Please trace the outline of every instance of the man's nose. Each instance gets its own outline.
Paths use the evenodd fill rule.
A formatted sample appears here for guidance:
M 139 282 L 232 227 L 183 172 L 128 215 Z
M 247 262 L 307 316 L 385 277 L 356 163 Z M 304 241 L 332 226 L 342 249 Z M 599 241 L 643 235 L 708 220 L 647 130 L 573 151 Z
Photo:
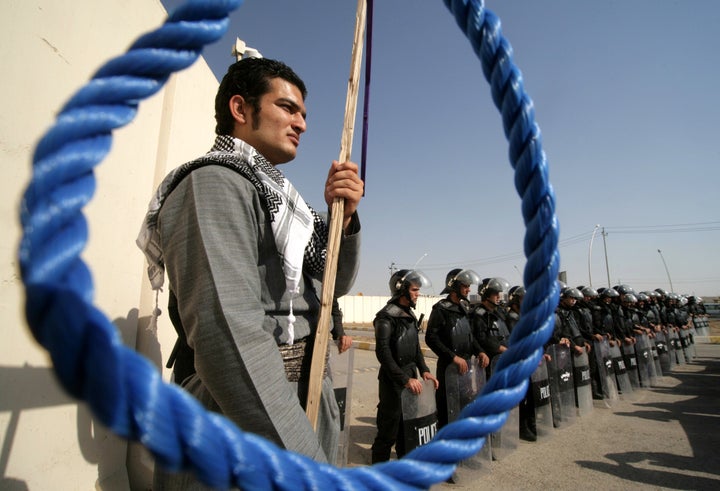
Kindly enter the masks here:
M 298 133 L 302 133 L 305 132 L 307 127 L 305 118 L 299 113 L 297 113 L 292 124 L 294 130 L 298 132 Z

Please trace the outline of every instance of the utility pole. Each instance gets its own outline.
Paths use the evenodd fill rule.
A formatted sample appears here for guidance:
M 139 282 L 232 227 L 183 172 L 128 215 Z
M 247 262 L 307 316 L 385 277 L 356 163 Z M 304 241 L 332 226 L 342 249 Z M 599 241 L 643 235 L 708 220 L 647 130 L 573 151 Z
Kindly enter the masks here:
M 390 266 L 389 267 L 391 277 L 393 273 L 394 275 L 395 269 L 395 262 L 391 262 Z
M 656 249 L 659 254 L 663 262 L 670 285 L 671 293 L 674 293 L 674 291 L 669 271 L 667 265 L 660 249 Z
M 609 269 L 607 251 L 606 240 L 605 238 L 607 235 L 603 226 L 601 233 L 603 240 L 604 251 L 606 268 L 607 278 L 608 288 L 611 288 L 611 283 Z

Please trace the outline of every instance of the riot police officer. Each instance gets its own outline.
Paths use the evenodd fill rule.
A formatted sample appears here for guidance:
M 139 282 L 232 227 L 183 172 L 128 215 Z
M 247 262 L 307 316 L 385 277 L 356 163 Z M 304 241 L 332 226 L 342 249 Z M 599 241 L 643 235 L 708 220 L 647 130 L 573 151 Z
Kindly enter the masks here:
M 475 306 L 470 315 L 473 332 L 480 345 L 491 358 L 506 351 L 510 333 L 504 318 L 500 311 L 500 306 L 504 303 L 503 298 L 507 293 L 505 286 L 508 282 L 501 278 L 485 278 L 477 290 L 482 300 Z
M 437 369 L 437 377 L 440 382 L 441 388 L 436 393 L 436 399 L 438 415 L 438 428 L 448 424 L 447 397 L 445 386 L 445 374 L 448 367 L 452 364 L 456 364 L 459 374 L 465 374 L 468 370 L 468 362 L 472 356 L 477 356 L 481 367 L 486 367 L 490 361 L 473 335 L 468 315 L 469 309 L 468 295 L 472 285 L 480 282 L 479 276 L 473 270 L 456 268 L 450 271 L 446 276 L 445 286 L 441 293 L 448 294 L 446 298 L 439 301 L 433 306 L 428 322 L 425 340 L 429 348 L 438 356 Z
M 377 435 L 372 446 L 372 463 L 388 461 L 394 444 L 398 458 L 405 454 L 405 439 L 403 433 L 401 393 L 405 387 L 416 394 L 422 393 L 423 383 L 415 377 L 418 370 L 424 380 L 433 380 L 437 390 L 438 382 L 427 367 L 419 343 L 419 323 L 413 311 L 422 286 L 427 287 L 430 283 L 422 272 L 415 270 L 399 270 L 392 275 L 389 282 L 391 298 L 388 302 L 376 315 L 374 322 L 376 345 L 375 352 L 380 365 L 378 380 L 379 402 L 377 408 Z
M 555 328 L 553 336 L 554 341 L 560 344 L 564 344 L 568 346 L 577 354 L 589 351 L 590 346 L 587 340 L 584 338 L 578 325 L 577 318 L 574 312 L 574 307 L 577 301 L 583 299 L 582 293 L 576 288 L 569 287 L 563 289 L 561 292 L 560 302 L 556 310 L 556 317 Z
M 526 292 L 525 287 L 518 285 L 509 288 L 507 312 L 505 319 L 509 331 L 511 334 L 515 325 L 519 322 L 522 300 Z

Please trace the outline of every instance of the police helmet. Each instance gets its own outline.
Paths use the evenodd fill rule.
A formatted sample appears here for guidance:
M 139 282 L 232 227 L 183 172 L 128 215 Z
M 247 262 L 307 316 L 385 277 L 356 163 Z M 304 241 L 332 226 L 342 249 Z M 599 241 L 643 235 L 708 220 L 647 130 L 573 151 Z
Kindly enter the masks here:
M 457 287 L 462 284 L 469 286 L 480 283 L 480 277 L 476 272 L 470 269 L 464 269 L 456 268 L 447 273 L 444 288 L 441 292 L 442 295 L 456 290 Z
M 597 298 L 599 294 L 596 290 L 590 287 L 587 286 L 582 288 L 578 287 L 584 297 L 593 298 Z
M 583 297 L 582 293 L 577 288 L 567 287 L 561 291 L 561 296 L 564 298 L 570 298 L 578 300 L 581 300 Z
M 501 301 L 503 301 L 509 287 L 509 283 L 505 279 L 498 277 L 491 278 L 484 278 L 478 289 L 478 293 L 483 300 L 492 294 L 497 293 L 501 295 Z
M 619 297 L 620 294 L 614 289 L 612 288 L 605 288 L 600 294 L 601 298 L 614 298 Z
M 409 290 L 410 285 L 413 284 L 422 288 L 428 288 L 431 284 L 428 278 L 419 270 L 414 270 L 402 269 L 392 274 L 389 281 L 389 287 L 392 298 L 395 299 L 407 294 Z
M 627 294 L 634 294 L 635 292 L 633 288 L 626 284 L 621 284 L 613 287 L 616 291 L 622 295 Z
M 666 298 L 669 296 L 669 292 L 661 288 L 656 288 L 655 291 L 656 292 L 660 295 L 661 298 Z
M 633 304 L 637 303 L 637 297 L 632 293 L 626 293 L 622 295 L 621 300 L 622 302 L 627 303 Z
M 508 303 L 512 305 L 514 304 L 519 305 L 525 295 L 526 291 L 524 287 L 519 285 L 517 285 L 510 288 L 508 294 Z

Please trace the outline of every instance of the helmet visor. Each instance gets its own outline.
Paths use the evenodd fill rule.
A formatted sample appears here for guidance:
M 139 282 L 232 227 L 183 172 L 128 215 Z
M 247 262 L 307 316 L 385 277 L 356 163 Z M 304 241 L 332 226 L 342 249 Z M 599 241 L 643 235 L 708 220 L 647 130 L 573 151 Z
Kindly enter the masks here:
M 429 288 L 431 285 L 431 283 L 427 276 L 421 271 L 417 270 L 410 270 L 402 279 L 402 281 L 411 284 L 420 288 Z

